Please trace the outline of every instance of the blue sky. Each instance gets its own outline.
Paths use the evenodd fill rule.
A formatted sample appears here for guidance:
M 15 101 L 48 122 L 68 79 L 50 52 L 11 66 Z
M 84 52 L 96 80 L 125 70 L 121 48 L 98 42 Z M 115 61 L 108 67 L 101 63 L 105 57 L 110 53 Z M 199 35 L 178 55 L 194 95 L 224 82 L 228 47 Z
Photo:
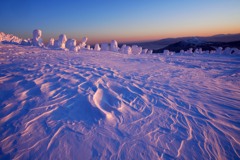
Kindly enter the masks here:
M 84 36 L 88 36 L 91 43 L 109 41 L 113 39 L 120 41 L 143 41 L 159 39 L 168 37 L 191 36 L 202 36 L 218 34 L 236 33 L 240 33 L 240 0 L 117 0 L 70 0 L 7 0 L 0 0 L 0 31 L 11 33 L 24 38 L 31 37 L 32 29 L 41 29 L 43 32 L 43 37 L 46 41 L 51 37 L 57 38 L 59 34 L 63 33 L 67 34 L 67 37 L 79 39 Z

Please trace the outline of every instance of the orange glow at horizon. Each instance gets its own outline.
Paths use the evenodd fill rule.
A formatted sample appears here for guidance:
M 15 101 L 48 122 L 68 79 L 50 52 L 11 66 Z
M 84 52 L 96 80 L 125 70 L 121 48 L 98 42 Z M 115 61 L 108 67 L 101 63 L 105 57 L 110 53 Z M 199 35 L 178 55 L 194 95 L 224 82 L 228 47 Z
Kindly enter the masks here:
M 212 36 L 220 34 L 236 34 L 240 33 L 240 27 L 237 27 L 229 29 L 223 28 L 217 28 L 213 30 L 189 31 L 174 32 L 164 33 L 148 34 L 134 35 L 124 36 L 124 35 L 113 38 L 113 36 L 109 35 L 107 36 L 90 39 L 89 38 L 89 42 L 95 43 L 104 42 L 109 42 L 114 39 L 121 43 L 128 42 L 136 42 L 147 41 L 158 40 L 166 38 L 188 37 L 193 36 L 198 36 L 205 37 Z

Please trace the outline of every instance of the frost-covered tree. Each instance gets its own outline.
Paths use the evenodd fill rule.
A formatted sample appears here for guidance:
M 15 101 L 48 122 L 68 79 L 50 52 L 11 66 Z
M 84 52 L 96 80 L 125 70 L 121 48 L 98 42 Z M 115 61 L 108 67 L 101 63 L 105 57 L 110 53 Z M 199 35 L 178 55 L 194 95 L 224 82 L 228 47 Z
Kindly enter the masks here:
M 89 45 L 87 45 L 86 48 L 87 50 L 91 50 L 91 46 Z
M 188 54 L 192 54 L 193 53 L 193 49 L 191 48 L 190 47 L 187 51 Z
M 65 45 L 67 40 L 67 38 L 65 34 L 61 34 L 59 37 L 59 38 L 56 42 L 55 40 L 56 44 L 56 48 L 61 49 L 65 49 Z
M 121 49 L 120 50 L 119 49 L 120 53 L 125 53 L 125 51 L 126 45 L 124 45 L 126 44 L 122 45 Z
M 137 45 L 133 45 L 132 48 L 132 53 L 135 54 L 141 54 L 142 52 L 142 47 L 138 47 Z
M 210 53 L 211 54 L 215 54 L 217 52 L 215 50 L 211 50 Z
M 116 40 L 112 40 L 110 45 L 111 51 L 118 52 L 119 48 L 118 46 L 118 42 Z
M 223 52 L 223 48 L 222 47 L 218 47 L 216 50 L 217 55 L 218 54 L 222 54 Z
M 70 50 L 71 51 L 76 51 L 77 52 L 78 51 L 78 47 L 76 47 L 76 40 L 74 39 L 68 39 L 66 43 L 66 48 Z
M 47 46 L 49 48 L 54 48 L 54 42 L 55 42 L 54 38 L 50 38 L 49 42 Z
M 109 51 L 109 44 L 107 43 L 102 43 L 101 46 L 101 51 Z
M 126 46 L 124 50 L 124 53 L 127 54 L 132 54 L 132 48 L 130 46 Z
M 170 51 L 169 50 L 165 50 L 164 49 L 163 54 L 168 55 L 170 54 Z
M 20 44 L 26 46 L 30 46 L 32 44 L 32 40 L 28 38 L 29 39 L 23 39 Z
M 146 53 L 151 54 L 153 53 L 153 50 L 147 50 L 149 51 Z
M 42 35 L 42 31 L 38 29 L 35 29 L 33 32 L 33 34 L 32 45 L 41 47 L 44 46 L 43 41 L 41 37 Z
M 99 44 L 95 44 L 94 49 L 96 51 L 100 51 L 101 49 Z
M 226 50 L 223 51 L 223 54 L 239 54 L 239 50 L 236 48 L 232 48 L 228 47 L 224 49 Z
M 142 54 L 147 54 L 148 50 L 149 49 L 143 49 L 142 52 Z
M 197 47 L 194 51 L 194 54 L 199 54 L 199 51 Z
M 184 54 L 186 52 L 184 50 L 180 50 L 180 54 Z
M 85 48 L 87 44 L 88 38 L 87 37 L 83 37 L 81 43 L 79 44 L 80 48 Z
M 240 54 L 240 50 L 237 48 L 232 48 L 232 54 Z

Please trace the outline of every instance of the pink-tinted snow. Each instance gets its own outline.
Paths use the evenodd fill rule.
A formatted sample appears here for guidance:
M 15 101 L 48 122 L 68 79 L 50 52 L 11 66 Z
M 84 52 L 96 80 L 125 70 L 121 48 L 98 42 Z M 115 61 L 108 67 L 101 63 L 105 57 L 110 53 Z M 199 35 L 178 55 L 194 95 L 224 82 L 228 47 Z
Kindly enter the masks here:
M 1 159 L 153 159 L 240 159 L 240 57 L 228 55 L 183 55 L 130 55 L 107 51 L 81 51 L 80 53 L 48 50 L 29 46 L 5 45 L 0 44 L 0 155 Z

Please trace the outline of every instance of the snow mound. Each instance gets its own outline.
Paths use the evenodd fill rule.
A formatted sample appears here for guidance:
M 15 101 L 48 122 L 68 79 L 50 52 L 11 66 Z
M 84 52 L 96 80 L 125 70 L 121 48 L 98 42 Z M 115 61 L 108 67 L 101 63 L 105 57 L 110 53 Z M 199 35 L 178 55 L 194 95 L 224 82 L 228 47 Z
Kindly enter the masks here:
M 94 95 L 93 96 L 93 101 L 96 106 L 105 116 L 109 121 L 114 121 L 115 117 L 114 115 L 116 114 L 117 110 L 120 106 L 121 102 L 117 97 L 101 84 L 98 84 L 97 87 L 98 88 Z

